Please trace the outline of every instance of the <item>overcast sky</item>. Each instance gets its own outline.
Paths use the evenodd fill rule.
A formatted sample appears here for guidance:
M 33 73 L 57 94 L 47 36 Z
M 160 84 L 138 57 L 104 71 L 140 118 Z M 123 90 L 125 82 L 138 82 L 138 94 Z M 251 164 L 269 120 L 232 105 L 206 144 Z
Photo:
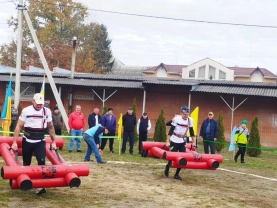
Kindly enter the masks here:
M 255 25 L 265 25 L 276 26 L 275 28 L 248 27 L 200 23 L 151 18 L 114 14 L 94 11 L 90 10 L 90 14 L 88 22 L 95 21 L 106 25 L 108 29 L 109 35 L 112 40 L 112 52 L 115 57 L 127 65 L 152 66 L 158 65 L 162 62 L 166 64 L 179 64 L 188 65 L 208 57 L 215 60 L 228 67 L 234 66 L 245 67 L 257 67 L 266 68 L 276 74 L 277 69 L 277 0 L 176 0 L 74 0 L 84 4 L 90 9 L 95 9 L 126 13 L 130 13 L 154 16 L 160 16 L 174 18 L 236 23 Z M 13 37 L 13 33 L 5 24 L 7 19 L 12 15 L 17 13 L 14 3 L 8 2 L 4 0 L 0 0 L 0 29 L 1 37 L 0 44 L 7 42 Z

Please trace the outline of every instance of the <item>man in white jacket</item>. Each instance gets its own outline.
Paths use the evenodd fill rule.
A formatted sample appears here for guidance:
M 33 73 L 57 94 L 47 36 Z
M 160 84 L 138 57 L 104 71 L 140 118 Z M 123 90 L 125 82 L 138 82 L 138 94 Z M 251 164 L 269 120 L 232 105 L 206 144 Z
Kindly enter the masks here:
M 137 132 L 139 136 L 139 144 L 138 148 L 139 150 L 139 154 L 141 154 L 142 150 L 142 143 L 143 141 L 147 141 L 147 138 L 148 132 L 151 128 L 151 123 L 146 112 L 144 112 L 140 119 L 138 121 L 137 128 Z

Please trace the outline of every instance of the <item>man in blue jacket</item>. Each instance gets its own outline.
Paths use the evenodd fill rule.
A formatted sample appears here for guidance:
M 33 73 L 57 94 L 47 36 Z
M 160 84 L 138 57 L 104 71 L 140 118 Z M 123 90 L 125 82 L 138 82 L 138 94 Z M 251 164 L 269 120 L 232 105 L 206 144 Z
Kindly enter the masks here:
M 86 143 L 87 143 L 88 147 L 84 161 L 86 162 L 93 161 L 91 160 L 90 159 L 91 153 L 94 152 L 97 163 L 101 164 L 106 162 L 102 160 L 102 158 L 99 153 L 99 149 L 100 147 L 99 145 L 100 141 L 99 137 L 103 135 L 103 133 L 108 133 L 108 129 L 105 128 L 99 124 L 91 128 L 84 132 L 83 136 Z
M 215 154 L 215 145 L 214 141 L 218 140 L 217 139 L 219 130 L 217 121 L 213 119 L 214 115 L 213 112 L 209 112 L 208 114 L 208 118 L 204 120 L 201 126 L 200 134 L 200 138 L 203 138 L 204 148 L 204 150 L 205 154 L 209 154 L 209 146 L 210 148 L 210 152 L 211 154 Z
M 112 108 L 108 108 L 108 112 L 102 117 L 102 121 L 101 122 L 104 127 L 108 129 L 109 133 L 108 134 L 104 134 L 104 136 L 109 136 L 113 137 L 115 136 L 116 126 L 116 118 L 113 114 L 113 110 Z M 108 139 L 109 139 L 109 148 L 111 153 L 114 153 L 113 146 L 114 142 L 114 138 L 107 138 L 103 138 L 101 144 L 101 150 L 103 151 L 106 145 Z

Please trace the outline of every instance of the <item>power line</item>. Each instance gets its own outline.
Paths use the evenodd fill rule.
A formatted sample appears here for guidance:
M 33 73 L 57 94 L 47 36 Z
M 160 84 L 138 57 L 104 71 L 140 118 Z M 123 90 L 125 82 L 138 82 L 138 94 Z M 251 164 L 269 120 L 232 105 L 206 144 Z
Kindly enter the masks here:
M 213 21 L 199 20 L 189 19 L 177 18 L 161 16 L 156 16 L 140 14 L 130 13 L 120 12 L 105 10 L 96 9 L 79 7 L 71 6 L 60 4 L 59 5 L 59 6 L 75 8 L 80 9 L 86 9 L 92 11 L 107 13 L 123 15 L 133 16 L 149 18 L 161 19 L 177 21 L 192 22 L 199 23 L 214 24 L 225 25 L 238 26 L 253 27 L 268 28 L 277 29 L 277 26 L 267 25 L 246 24 L 240 23 L 222 22 Z M 57 4 L 46 2 L 41 1 L 29 0 L 29 1 L 45 4 L 49 4 L 57 6 Z

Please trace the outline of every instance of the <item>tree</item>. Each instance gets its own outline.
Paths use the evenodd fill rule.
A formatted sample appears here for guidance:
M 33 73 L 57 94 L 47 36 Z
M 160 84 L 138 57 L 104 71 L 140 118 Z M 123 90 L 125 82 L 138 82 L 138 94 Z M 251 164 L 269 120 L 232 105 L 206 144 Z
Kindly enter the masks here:
M 28 12 L 39 41 L 50 69 L 57 66 L 68 69 L 71 69 L 72 45 L 72 38 L 76 35 L 78 42 L 76 52 L 76 59 L 75 70 L 78 72 L 85 72 L 106 73 L 110 71 L 112 63 L 110 61 L 112 54 L 110 47 L 111 41 L 108 37 L 107 28 L 103 25 L 96 23 L 85 24 L 85 19 L 88 15 L 87 7 L 80 3 L 74 2 L 71 0 L 48 0 L 47 2 L 37 1 L 30 1 L 28 8 Z M 33 45 L 31 34 L 24 18 L 23 25 L 23 37 L 22 60 L 22 66 L 27 65 L 32 65 L 38 67 L 42 67 L 41 61 L 37 52 Z M 7 66 L 15 67 L 16 42 L 14 40 L 9 44 L 3 44 L 0 51 L 1 55 L 0 61 Z M 8 21 L 9 26 L 13 27 L 15 32 L 17 29 L 17 18 L 11 17 Z
M 137 103 L 136 98 L 134 98 L 132 108 L 133 108 L 133 112 L 136 117 L 137 114 Z M 137 123 L 134 128 L 134 144 L 137 143 L 139 138 L 138 139 L 137 128 Z
M 106 104 L 102 110 L 102 115 L 105 115 L 108 111 L 108 106 L 107 108 Z
M 262 151 L 261 150 L 260 136 L 258 126 L 258 119 L 259 118 L 255 117 L 251 124 L 250 135 L 249 143 L 248 144 L 250 148 L 247 148 L 247 155 L 249 155 L 251 157 L 256 157 L 260 155 Z
M 166 132 L 166 124 L 164 114 L 164 112 L 162 108 L 159 116 L 156 122 L 155 130 L 153 140 L 157 142 L 166 142 L 167 137 Z
M 224 134 L 225 129 L 224 128 L 223 113 L 221 110 L 218 115 L 218 120 L 217 118 L 218 124 L 219 132 L 216 144 L 215 143 L 216 151 L 220 153 L 222 149 L 224 149 L 226 141 Z

